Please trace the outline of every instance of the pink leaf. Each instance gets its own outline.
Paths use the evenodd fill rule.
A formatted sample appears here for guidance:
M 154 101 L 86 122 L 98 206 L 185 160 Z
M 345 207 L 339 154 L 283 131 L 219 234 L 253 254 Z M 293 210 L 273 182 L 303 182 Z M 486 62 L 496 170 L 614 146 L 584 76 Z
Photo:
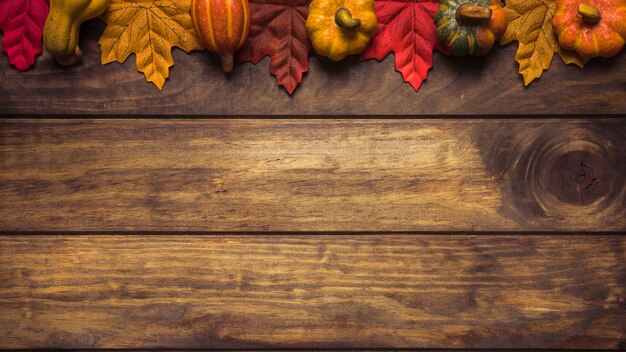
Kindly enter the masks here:
M 49 0 L 0 0 L 0 28 L 4 33 L 1 44 L 2 50 L 8 54 L 8 62 L 13 65 L 20 71 L 25 71 L 34 64 L 36 55 L 42 52 L 42 37 L 44 24 L 48 15 L 49 5 Z

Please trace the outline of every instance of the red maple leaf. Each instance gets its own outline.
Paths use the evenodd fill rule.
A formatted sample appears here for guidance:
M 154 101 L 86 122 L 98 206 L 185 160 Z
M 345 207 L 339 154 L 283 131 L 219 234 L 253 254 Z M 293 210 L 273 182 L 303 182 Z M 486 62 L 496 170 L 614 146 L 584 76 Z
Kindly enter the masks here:
M 405 82 L 409 82 L 416 92 L 426 78 L 433 62 L 432 53 L 436 45 L 436 29 L 433 18 L 438 9 L 439 4 L 438 0 L 379 0 L 374 3 L 379 24 L 377 31 L 372 38 L 368 46 L 361 55 L 361 59 L 365 60 L 374 58 L 381 62 L 391 51 L 395 52 L 395 60 L 396 70 L 402 74 Z
M 49 5 L 49 0 L 0 0 L 0 29 L 5 33 L 1 43 L 2 48 L 8 55 L 8 62 L 13 65 L 20 71 L 26 70 L 34 64 L 36 55 L 42 51 L 42 37 L 44 24 L 48 15 Z
M 302 74 L 308 70 L 308 56 L 311 46 L 308 40 L 305 25 L 310 0 L 250 0 L 251 25 L 247 42 L 237 54 L 237 62 L 249 61 L 255 64 L 266 56 L 270 56 L 269 72 L 276 76 L 279 85 L 283 85 L 290 95 L 302 80 Z

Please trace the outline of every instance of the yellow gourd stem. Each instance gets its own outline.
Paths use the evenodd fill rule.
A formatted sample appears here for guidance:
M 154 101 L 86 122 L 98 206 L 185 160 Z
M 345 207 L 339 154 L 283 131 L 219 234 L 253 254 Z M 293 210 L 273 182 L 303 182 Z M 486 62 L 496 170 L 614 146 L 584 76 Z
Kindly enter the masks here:
M 232 53 L 223 53 L 219 54 L 223 71 L 227 72 L 232 72 L 234 63 L 234 58 Z
M 583 22 L 588 25 L 592 25 L 597 24 L 600 20 L 601 16 L 599 11 L 597 8 L 587 4 L 581 3 L 578 7 L 578 12 L 582 18 Z
M 335 23 L 339 26 L 343 28 L 350 29 L 354 29 L 361 25 L 361 21 L 358 19 L 354 19 L 350 11 L 346 8 L 338 8 L 335 14 Z
M 54 57 L 57 63 L 63 66 L 68 66 L 73 65 L 81 61 L 82 57 L 82 52 L 78 46 L 76 46 L 76 49 L 74 54 L 55 56 Z
M 470 4 L 464 4 L 459 7 L 456 12 L 456 18 L 458 22 L 462 25 L 467 26 L 476 26 L 490 20 L 492 16 L 492 9 Z

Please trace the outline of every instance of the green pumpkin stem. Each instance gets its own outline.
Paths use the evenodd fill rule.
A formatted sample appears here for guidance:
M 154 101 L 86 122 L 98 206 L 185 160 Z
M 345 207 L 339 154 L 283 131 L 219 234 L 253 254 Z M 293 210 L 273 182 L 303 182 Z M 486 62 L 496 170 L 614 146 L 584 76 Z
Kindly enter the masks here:
M 459 23 L 464 26 L 477 26 L 481 24 L 490 20 L 492 16 L 492 9 L 483 7 L 472 4 L 463 4 L 457 9 L 456 14 L 456 18 Z
M 578 12 L 582 18 L 583 23 L 589 25 L 593 25 L 597 24 L 600 20 L 601 16 L 599 10 L 595 7 L 584 3 L 580 3 L 578 7 Z
M 335 23 L 339 26 L 343 28 L 350 29 L 354 29 L 361 25 L 361 21 L 358 19 L 354 19 L 350 11 L 346 8 L 341 8 L 337 9 L 335 16 Z

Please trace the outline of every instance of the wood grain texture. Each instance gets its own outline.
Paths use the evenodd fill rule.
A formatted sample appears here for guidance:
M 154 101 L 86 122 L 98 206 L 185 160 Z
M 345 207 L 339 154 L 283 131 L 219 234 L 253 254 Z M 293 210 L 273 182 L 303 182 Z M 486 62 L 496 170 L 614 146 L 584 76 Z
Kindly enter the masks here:
M 522 230 L 615 231 L 626 230 L 626 159 L 626 119 L 591 120 L 260 120 L 256 119 L 198 120 L 38 120 L 11 119 L 0 122 L 0 231 L 418 231 L 518 231 Z M 581 154 L 570 161 L 572 151 Z M 578 177 L 586 169 L 588 179 Z M 577 162 L 587 165 L 582 171 Z
M 0 112 L 5 114 L 82 115 L 86 114 L 127 116 L 132 115 L 284 115 L 392 115 L 491 115 L 546 114 L 569 115 L 626 114 L 626 52 L 611 59 L 593 59 L 584 70 L 571 65 L 567 66 L 557 56 L 542 78 L 525 89 L 515 59 L 516 44 L 495 49 L 485 58 L 454 58 L 435 53 L 434 66 L 420 91 L 416 93 L 395 70 L 392 54 L 381 63 L 373 61 L 359 62 L 357 58 L 350 58 L 341 63 L 331 63 L 310 55 L 310 69 L 292 97 L 277 85 L 275 78 L 268 73 L 268 58 L 257 65 L 239 64 L 230 76 L 221 71 L 219 60 L 205 52 L 198 52 L 188 55 L 179 50 L 174 51 L 175 64 L 163 92 L 146 83 L 143 74 L 137 72 L 132 56 L 125 64 L 100 65 L 100 48 L 96 44 L 105 25 L 96 19 L 83 26 L 80 45 L 85 55 L 82 64 L 68 68 L 59 67 L 47 53 L 39 57 L 34 68 L 23 74 L 9 68 L 5 54 L 0 56 Z
M 454 236 L 389 234 L 381 235 L 270 236 L 266 235 L 174 236 L 51 236 L 0 236 L 0 348 L 147 348 L 338 347 L 509 348 L 616 348 L 626 337 L 626 236 L 480 236 L 458 235 Z

